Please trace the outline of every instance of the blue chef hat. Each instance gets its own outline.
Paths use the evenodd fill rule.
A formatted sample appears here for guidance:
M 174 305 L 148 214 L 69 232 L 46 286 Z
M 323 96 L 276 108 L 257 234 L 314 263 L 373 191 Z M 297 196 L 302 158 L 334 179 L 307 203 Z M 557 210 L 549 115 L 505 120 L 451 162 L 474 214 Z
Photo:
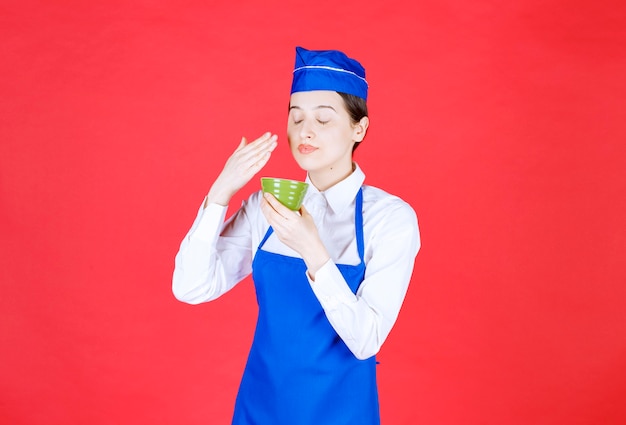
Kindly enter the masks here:
M 304 91 L 321 90 L 329 90 L 351 94 L 367 100 L 368 83 L 365 78 L 365 70 L 359 62 L 347 56 L 342 52 L 335 50 L 308 50 L 301 47 L 296 47 L 296 58 L 292 84 L 291 93 Z

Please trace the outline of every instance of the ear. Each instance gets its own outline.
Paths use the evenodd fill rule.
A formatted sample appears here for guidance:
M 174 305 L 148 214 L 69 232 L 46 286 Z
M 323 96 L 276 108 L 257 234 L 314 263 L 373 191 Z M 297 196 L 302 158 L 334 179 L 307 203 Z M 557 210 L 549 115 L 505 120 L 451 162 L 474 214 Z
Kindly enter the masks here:
M 356 124 L 354 125 L 353 140 L 358 143 L 362 141 L 366 135 L 369 124 L 369 117 L 365 116 Z

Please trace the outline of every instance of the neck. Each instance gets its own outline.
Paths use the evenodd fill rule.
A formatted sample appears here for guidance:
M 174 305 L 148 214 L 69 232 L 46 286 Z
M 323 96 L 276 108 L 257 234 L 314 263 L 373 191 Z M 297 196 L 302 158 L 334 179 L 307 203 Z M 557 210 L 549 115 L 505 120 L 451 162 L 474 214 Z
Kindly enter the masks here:
M 309 178 L 313 185 L 321 192 L 323 192 L 351 175 L 355 168 L 355 164 L 351 163 L 346 167 L 332 167 L 328 169 L 322 170 L 309 171 Z

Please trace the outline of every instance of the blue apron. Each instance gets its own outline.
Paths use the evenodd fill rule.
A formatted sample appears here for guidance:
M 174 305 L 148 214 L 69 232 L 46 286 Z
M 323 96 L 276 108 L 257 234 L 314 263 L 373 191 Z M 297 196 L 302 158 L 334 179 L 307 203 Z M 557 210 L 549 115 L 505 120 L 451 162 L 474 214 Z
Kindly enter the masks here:
M 259 307 L 257 324 L 253 341 L 237 397 L 232 425 L 376 425 L 380 424 L 378 395 L 376 381 L 376 356 L 361 361 L 356 358 L 331 326 L 306 277 L 306 265 L 302 259 L 268 252 L 261 249 L 273 230 L 271 226 L 260 244 L 253 261 L 253 278 Z M 352 291 L 356 293 L 365 273 L 362 215 L 362 190 L 358 191 L 355 209 L 355 225 L 360 265 L 337 265 Z

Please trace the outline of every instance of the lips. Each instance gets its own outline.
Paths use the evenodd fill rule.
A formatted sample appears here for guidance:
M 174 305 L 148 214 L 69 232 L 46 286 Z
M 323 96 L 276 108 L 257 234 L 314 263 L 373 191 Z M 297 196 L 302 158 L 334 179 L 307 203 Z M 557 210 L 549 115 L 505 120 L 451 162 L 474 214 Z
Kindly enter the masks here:
M 309 154 L 313 152 L 319 148 L 317 148 L 311 145 L 305 144 L 301 144 L 299 145 L 298 146 L 298 151 L 302 154 Z

